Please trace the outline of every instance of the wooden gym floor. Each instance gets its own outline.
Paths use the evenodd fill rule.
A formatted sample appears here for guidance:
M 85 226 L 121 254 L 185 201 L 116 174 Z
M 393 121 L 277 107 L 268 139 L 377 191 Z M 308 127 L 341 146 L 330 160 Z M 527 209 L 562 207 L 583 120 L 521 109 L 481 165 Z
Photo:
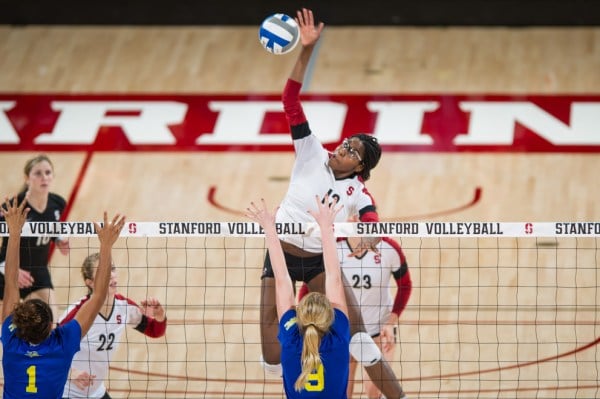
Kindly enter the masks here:
M 401 323 L 400 345 L 394 366 L 411 397 L 598 397 L 598 309 L 597 242 L 578 244 L 591 250 L 579 255 L 573 265 L 593 263 L 566 280 L 590 283 L 597 288 L 583 293 L 572 288 L 559 309 L 540 312 L 536 307 L 542 291 L 532 288 L 520 292 L 466 288 L 486 280 L 481 273 L 459 272 L 459 265 L 469 271 L 470 254 L 457 263 L 454 252 L 421 254 L 418 247 L 430 245 L 406 241 L 415 290 Z M 348 28 L 327 27 L 307 81 L 307 93 L 482 94 L 600 94 L 600 28 Z M 255 28 L 193 27 L 172 28 L 0 26 L 0 93 L 279 94 L 297 55 L 269 56 L 257 45 Z M 257 299 L 261 253 L 258 249 L 245 255 L 233 250 L 228 259 L 234 272 L 245 264 L 254 266 L 233 279 L 224 271 L 211 271 L 198 267 L 185 271 L 185 255 L 160 250 L 150 257 L 152 276 L 123 251 L 117 251 L 120 268 L 121 291 L 138 300 L 147 293 L 167 302 L 170 324 L 166 338 L 149 342 L 130 330 L 115 357 L 110 384 L 112 397 L 282 397 L 280 382 L 265 380 L 257 361 L 259 353 Z M 481 198 L 477 205 L 456 213 L 435 217 L 434 221 L 596 221 L 600 219 L 600 158 L 597 154 L 455 153 L 385 153 L 369 184 L 383 218 L 406 220 L 468 203 L 479 187 Z M 213 186 L 226 207 L 243 210 L 251 199 L 264 197 L 271 205 L 282 199 L 293 160 L 292 153 L 206 153 L 52 152 L 56 175 L 53 191 L 69 199 L 76 190 L 68 220 L 98 220 L 103 210 L 124 212 L 132 221 L 225 221 L 242 219 L 211 206 L 207 194 Z M 88 244 L 74 239 L 70 258 L 55 254 L 52 260 L 58 302 L 66 305 L 85 293 L 77 270 Z M 14 193 L 22 183 L 22 165 L 34 152 L 0 152 L 1 195 Z M 563 260 L 552 247 L 546 255 L 524 255 L 523 261 L 539 265 L 555 265 Z M 543 360 L 591 343 L 589 347 L 563 362 Z M 559 285 L 560 276 L 533 274 L 538 284 Z M 516 295 L 533 308 L 476 307 L 487 304 L 514 305 Z M 246 286 L 246 290 L 222 288 L 223 279 Z M 249 344 L 223 346 L 222 335 L 232 342 Z M 520 320 L 516 325 L 502 326 L 502 320 Z M 195 289 L 176 289 L 190 280 Z M 475 343 L 487 336 L 493 344 Z M 439 341 L 456 342 L 440 349 Z M 171 271 L 165 283 L 167 257 Z M 483 256 L 478 262 L 497 264 Z M 526 276 L 517 272 L 516 282 Z M 225 355 L 229 363 L 218 362 Z

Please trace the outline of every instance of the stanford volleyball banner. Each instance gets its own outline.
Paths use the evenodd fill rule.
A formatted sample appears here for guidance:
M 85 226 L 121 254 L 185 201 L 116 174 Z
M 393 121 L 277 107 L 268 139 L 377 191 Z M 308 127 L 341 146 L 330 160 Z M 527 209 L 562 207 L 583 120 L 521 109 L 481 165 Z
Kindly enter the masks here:
M 210 151 L 248 150 L 269 151 L 293 151 L 279 95 L 45 95 L 0 94 L 0 150 L 69 151 L 93 150 L 98 151 L 169 151 L 195 150 Z M 332 148 L 344 137 L 357 133 L 369 133 L 376 136 L 386 151 L 459 152 L 600 152 L 600 96 L 411 95 L 303 95 L 303 105 L 313 131 L 327 147 Z

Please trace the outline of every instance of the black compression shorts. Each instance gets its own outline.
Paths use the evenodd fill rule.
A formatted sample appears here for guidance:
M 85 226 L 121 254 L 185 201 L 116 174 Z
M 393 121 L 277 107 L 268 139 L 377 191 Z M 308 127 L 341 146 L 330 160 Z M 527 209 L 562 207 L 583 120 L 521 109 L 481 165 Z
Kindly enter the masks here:
M 285 259 L 288 271 L 292 280 L 295 281 L 299 281 L 308 282 L 318 275 L 324 272 L 324 263 L 322 254 L 317 254 L 311 257 L 298 257 L 284 252 Z M 262 279 L 268 277 L 273 278 L 274 276 L 268 250 L 264 262 L 263 272 L 261 278 Z
M 31 274 L 34 280 L 34 282 L 32 286 L 26 288 L 20 289 L 20 297 L 23 299 L 33 292 L 42 289 L 47 288 L 54 289 L 51 277 L 50 272 L 47 266 L 39 266 L 25 269 L 23 270 L 28 270 Z M 0 299 L 3 299 L 4 295 L 4 289 L 5 283 L 4 274 L 0 273 Z

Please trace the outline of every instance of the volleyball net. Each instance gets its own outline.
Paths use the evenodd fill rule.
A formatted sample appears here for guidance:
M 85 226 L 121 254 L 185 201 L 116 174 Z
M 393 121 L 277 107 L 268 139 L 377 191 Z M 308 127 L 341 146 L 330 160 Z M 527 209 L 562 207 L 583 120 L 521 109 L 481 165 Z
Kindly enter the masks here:
M 400 243 L 407 259 L 413 284 L 412 294 L 399 320 L 397 349 L 390 364 L 410 398 L 568 398 L 600 396 L 600 331 L 598 311 L 600 300 L 600 223 L 446 223 L 442 222 L 388 223 L 336 223 L 336 236 L 391 236 Z M 149 296 L 158 298 L 167 310 L 168 325 L 166 336 L 156 339 L 147 337 L 128 327 L 115 351 L 107 384 L 112 397 L 227 398 L 283 398 L 281 379 L 266 376 L 260 363 L 260 278 L 266 249 L 263 232 L 257 224 L 234 222 L 128 222 L 112 252 L 117 271 L 119 292 L 137 302 Z M 66 257 L 55 251 L 50 264 L 59 312 L 87 293 L 80 271 L 83 258 L 99 249 L 92 222 L 67 222 L 59 223 L 27 223 L 22 235 L 45 236 L 70 236 L 70 253 Z M 317 224 L 278 224 L 280 234 L 319 235 Z M 355 397 L 361 396 L 363 373 L 356 374 Z M 0 235 L 7 236 L 6 224 L 0 224 Z

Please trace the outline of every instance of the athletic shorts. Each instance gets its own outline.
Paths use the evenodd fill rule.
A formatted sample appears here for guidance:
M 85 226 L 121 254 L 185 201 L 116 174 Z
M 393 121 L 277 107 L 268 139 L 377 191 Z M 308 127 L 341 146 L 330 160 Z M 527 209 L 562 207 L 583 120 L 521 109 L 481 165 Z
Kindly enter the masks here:
M 42 289 L 48 288 L 53 289 L 53 285 L 51 277 L 50 272 L 47 266 L 40 266 L 25 269 L 23 270 L 28 270 L 31 274 L 34 280 L 34 282 L 32 286 L 26 288 L 20 289 L 20 297 L 23 299 L 33 292 Z M 0 299 L 3 299 L 4 295 L 5 279 L 4 274 L 0 273 Z
M 321 273 L 325 272 L 323 257 L 321 253 L 311 257 L 298 257 L 284 252 L 285 259 L 288 271 L 292 280 L 295 281 L 299 281 L 308 282 Z M 263 272 L 261 278 L 262 280 L 266 277 L 274 278 L 273 271 L 268 251 L 267 252 L 264 263 Z

